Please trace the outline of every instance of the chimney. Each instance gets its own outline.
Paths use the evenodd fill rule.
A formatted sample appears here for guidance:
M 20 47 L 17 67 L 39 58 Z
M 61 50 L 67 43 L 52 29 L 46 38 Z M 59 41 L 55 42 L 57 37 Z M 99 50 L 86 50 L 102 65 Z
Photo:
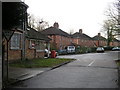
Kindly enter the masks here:
M 54 27 L 58 29 L 59 29 L 59 25 L 56 21 L 53 26 Z
M 101 35 L 99 32 L 98 34 L 99 38 Z
M 79 29 L 79 33 L 82 34 L 82 29 Z

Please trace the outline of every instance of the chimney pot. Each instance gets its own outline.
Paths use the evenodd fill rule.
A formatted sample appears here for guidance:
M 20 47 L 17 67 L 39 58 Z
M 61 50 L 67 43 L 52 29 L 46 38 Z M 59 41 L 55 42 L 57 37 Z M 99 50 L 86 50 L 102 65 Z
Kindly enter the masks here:
M 82 34 L 82 29 L 79 29 L 79 33 Z
M 59 29 L 59 25 L 56 21 L 53 26 L 58 29 Z
M 101 33 L 98 33 L 98 36 L 101 36 Z

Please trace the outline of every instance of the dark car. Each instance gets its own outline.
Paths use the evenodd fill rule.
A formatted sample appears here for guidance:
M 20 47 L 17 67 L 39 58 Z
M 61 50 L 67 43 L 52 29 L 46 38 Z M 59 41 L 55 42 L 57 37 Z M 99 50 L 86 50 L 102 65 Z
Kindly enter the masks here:
M 67 54 L 67 50 L 65 49 L 61 50 L 60 51 L 59 49 L 58 54 L 61 55 Z
M 111 49 L 113 50 L 111 51 L 120 51 L 120 47 L 115 47 Z
M 99 53 L 100 52 L 104 52 L 104 48 L 103 47 L 99 47 L 95 50 Z

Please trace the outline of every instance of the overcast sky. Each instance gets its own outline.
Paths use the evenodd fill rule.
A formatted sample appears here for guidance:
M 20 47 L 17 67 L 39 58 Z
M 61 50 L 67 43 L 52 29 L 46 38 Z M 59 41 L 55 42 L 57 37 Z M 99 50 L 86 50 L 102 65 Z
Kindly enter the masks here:
M 58 22 L 59 24 L 59 28 L 65 31 L 66 32 L 70 32 L 70 30 L 74 30 L 74 32 L 78 32 L 80 30 L 78 29 L 83 29 L 83 33 L 84 33 L 92 37 L 96 35 L 100 32 L 102 23 L 105 18 L 105 11 L 110 3 L 111 3 L 116 0 L 24 0 L 27 5 L 29 6 L 28 11 L 28 13 L 31 13 L 35 15 L 35 17 L 39 18 L 43 18 L 42 19 L 49 22 L 50 26 L 52 26 L 54 22 Z

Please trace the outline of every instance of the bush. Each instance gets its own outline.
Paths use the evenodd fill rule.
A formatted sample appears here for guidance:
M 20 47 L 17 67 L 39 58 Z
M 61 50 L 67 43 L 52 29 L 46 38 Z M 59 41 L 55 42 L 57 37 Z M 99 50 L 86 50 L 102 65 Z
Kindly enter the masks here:
M 90 53 L 91 52 L 91 48 L 87 47 L 78 47 L 80 48 L 76 48 L 76 52 L 77 54 L 80 53 Z
M 91 50 L 91 52 L 96 52 L 97 47 L 92 47 Z
M 107 50 L 112 50 L 113 47 L 109 46 L 105 46 L 104 49 Z

